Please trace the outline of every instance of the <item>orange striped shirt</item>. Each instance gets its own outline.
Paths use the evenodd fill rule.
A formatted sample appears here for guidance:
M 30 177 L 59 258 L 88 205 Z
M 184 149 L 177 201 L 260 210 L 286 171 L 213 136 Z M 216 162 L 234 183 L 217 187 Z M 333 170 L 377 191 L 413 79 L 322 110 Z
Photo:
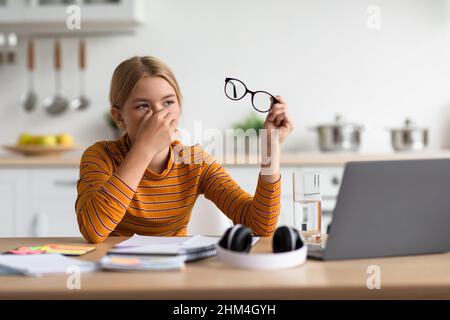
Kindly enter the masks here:
M 77 185 L 78 194 L 75 206 L 80 231 L 89 242 L 98 243 L 110 236 L 131 236 L 135 234 L 157 236 L 186 236 L 187 227 L 195 201 L 202 194 L 211 201 L 236 224 L 240 223 L 251 228 L 256 235 L 269 236 L 274 232 L 280 211 L 281 176 L 275 183 L 266 182 L 259 174 L 254 197 L 241 188 L 230 176 L 222 164 L 210 154 L 203 150 L 199 144 L 192 146 L 183 146 L 179 140 L 170 144 L 170 157 L 165 169 L 159 174 L 147 168 L 136 190 L 128 186 L 115 172 L 125 158 L 131 146 L 129 138 L 126 134 L 116 141 L 100 141 L 91 146 L 83 153 L 80 164 L 80 175 Z

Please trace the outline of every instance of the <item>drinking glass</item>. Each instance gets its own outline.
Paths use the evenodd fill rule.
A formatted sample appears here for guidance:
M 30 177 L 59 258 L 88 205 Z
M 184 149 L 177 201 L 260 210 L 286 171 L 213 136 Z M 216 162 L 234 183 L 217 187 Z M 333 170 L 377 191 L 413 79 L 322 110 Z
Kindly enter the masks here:
M 303 235 L 306 240 L 311 240 L 320 241 L 321 237 L 321 217 L 322 219 L 321 204 L 322 201 L 320 191 L 320 176 L 318 173 L 310 172 L 293 172 L 293 193 L 294 225 Z

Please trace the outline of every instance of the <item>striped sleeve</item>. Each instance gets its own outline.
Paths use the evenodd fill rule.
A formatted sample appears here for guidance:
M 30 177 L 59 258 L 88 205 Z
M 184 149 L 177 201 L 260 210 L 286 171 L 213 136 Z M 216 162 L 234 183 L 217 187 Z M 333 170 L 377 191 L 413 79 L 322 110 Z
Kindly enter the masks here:
M 78 224 L 81 232 L 87 241 L 94 243 L 103 242 L 116 227 L 122 219 L 136 191 L 132 189 L 113 172 L 112 162 L 101 143 L 96 143 L 85 151 L 82 156 L 80 164 L 80 176 L 77 185 L 78 194 L 75 206 Z
M 232 220 L 234 224 L 242 224 L 247 226 L 252 229 L 253 233 L 259 236 L 271 236 L 275 230 L 280 213 L 281 175 L 277 182 L 270 183 L 264 180 L 260 173 L 257 178 L 257 186 L 253 196 L 248 193 L 239 186 L 228 173 L 222 164 L 218 163 L 214 157 L 204 151 L 204 161 L 203 170 L 200 179 L 199 192 L 204 194 L 204 197 L 214 202 L 216 206 Z

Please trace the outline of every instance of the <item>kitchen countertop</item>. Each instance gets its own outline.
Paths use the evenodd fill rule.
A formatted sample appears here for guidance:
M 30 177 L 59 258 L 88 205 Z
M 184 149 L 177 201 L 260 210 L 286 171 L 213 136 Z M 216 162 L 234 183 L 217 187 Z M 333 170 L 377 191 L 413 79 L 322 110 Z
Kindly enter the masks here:
M 450 150 L 436 150 L 430 151 L 405 153 L 331 153 L 309 152 L 300 152 L 296 153 L 290 152 L 284 152 L 281 157 L 281 165 L 288 166 L 341 166 L 350 161 L 398 160 L 409 159 L 437 159 L 439 158 L 450 159 Z M 78 167 L 80 161 L 81 153 L 73 153 L 59 157 L 52 156 L 46 157 L 19 156 L 11 154 L 0 154 L 0 167 Z M 226 165 L 235 166 L 259 165 L 258 157 L 252 156 L 246 158 L 242 155 L 235 156 L 235 161 L 223 161 Z

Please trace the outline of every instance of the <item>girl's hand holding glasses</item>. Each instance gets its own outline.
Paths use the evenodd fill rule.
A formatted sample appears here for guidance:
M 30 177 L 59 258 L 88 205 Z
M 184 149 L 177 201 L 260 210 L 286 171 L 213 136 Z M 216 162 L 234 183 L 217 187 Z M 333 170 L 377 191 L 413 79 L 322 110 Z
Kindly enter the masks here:
M 279 102 L 273 103 L 271 108 L 265 120 L 263 128 L 267 130 L 278 129 L 279 131 L 279 144 L 283 143 L 288 135 L 293 131 L 294 125 L 291 117 L 288 112 L 288 106 L 285 99 L 281 96 L 277 95 L 276 98 Z

